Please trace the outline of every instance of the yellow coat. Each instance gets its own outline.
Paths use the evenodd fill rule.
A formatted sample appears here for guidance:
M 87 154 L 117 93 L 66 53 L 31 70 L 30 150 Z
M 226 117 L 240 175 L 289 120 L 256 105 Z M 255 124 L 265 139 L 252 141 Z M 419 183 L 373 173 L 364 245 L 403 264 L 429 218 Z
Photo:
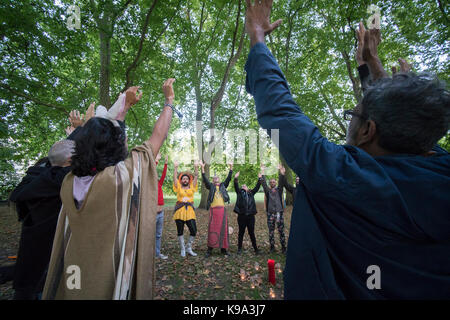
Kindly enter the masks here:
M 173 190 L 177 195 L 177 202 L 189 202 L 194 203 L 194 195 L 198 190 L 198 184 L 194 186 L 190 182 L 190 187 L 187 189 L 182 188 L 180 183 L 178 180 L 177 186 L 173 185 Z M 173 217 L 173 220 L 181 220 L 185 221 L 193 219 L 196 219 L 195 212 L 192 207 L 188 206 L 186 211 L 186 207 L 181 208 L 176 211 Z

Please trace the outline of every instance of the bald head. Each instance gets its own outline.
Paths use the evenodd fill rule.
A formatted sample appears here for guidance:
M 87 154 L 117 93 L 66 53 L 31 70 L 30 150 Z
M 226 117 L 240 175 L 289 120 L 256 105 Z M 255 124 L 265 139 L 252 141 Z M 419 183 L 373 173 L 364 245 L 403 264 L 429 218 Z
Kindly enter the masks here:
M 75 145 L 74 141 L 70 140 L 62 140 L 55 143 L 50 149 L 48 155 L 49 161 L 52 166 L 57 166 L 64 167 L 70 165 L 70 159 L 74 151 Z

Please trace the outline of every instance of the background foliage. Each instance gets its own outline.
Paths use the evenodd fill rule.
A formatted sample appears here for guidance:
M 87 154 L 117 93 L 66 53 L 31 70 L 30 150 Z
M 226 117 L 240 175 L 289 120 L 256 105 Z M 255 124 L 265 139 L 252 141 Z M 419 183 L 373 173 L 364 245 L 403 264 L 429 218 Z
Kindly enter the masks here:
M 56 0 L 52 3 L 44 0 L 23 0 L 0 2 L 0 195 L 3 200 L 21 177 L 27 167 L 46 154 L 53 143 L 64 138 L 69 110 L 76 109 L 84 112 L 92 100 L 110 107 L 119 93 L 131 85 L 141 85 L 145 96 L 127 117 L 129 146 L 140 144 L 150 135 L 154 123 L 161 110 L 163 99 L 161 85 L 166 78 L 175 77 L 176 104 L 184 115 L 182 121 L 174 119 L 169 136 L 177 129 L 195 130 L 195 120 L 203 120 L 203 131 L 213 126 L 219 130 L 258 128 L 252 99 L 245 91 L 244 67 L 249 48 L 248 38 L 243 36 L 245 5 L 243 0 L 150 0 Z M 413 62 L 415 71 L 431 71 L 448 81 L 450 76 L 449 49 L 449 4 L 445 1 L 410 0 L 382 1 L 321 0 L 315 1 L 275 0 L 271 19 L 283 19 L 283 25 L 270 36 L 268 43 L 287 78 L 296 101 L 327 138 L 336 143 L 344 143 L 345 125 L 341 119 L 342 111 L 353 107 L 361 95 L 354 56 L 356 47 L 355 29 L 359 21 L 368 19 L 367 7 L 372 3 L 381 7 L 383 41 L 379 49 L 381 59 L 387 70 L 401 57 Z M 81 8 L 81 29 L 68 30 L 66 23 L 68 6 L 75 4 Z M 240 182 L 253 186 L 260 165 L 243 165 L 234 168 L 241 171 Z M 225 178 L 227 171 L 226 165 L 215 165 L 211 169 Z M 173 147 L 167 142 L 161 152 L 173 155 Z M 450 138 L 448 134 L 440 143 L 449 150 Z M 173 166 L 169 164 L 168 180 L 172 178 Z

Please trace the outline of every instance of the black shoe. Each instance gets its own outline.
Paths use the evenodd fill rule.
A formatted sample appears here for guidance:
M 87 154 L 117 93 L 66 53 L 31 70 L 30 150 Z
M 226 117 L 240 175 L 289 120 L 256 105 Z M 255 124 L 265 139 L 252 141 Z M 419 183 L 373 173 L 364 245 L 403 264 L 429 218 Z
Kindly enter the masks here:
M 276 252 L 275 248 L 276 247 L 272 246 L 270 248 L 270 253 L 272 253 Z
M 209 250 L 208 249 L 205 255 L 205 258 L 209 258 L 211 255 L 211 251 Z
M 242 249 L 240 248 L 238 248 L 237 254 L 240 255 L 242 254 Z
M 259 249 L 255 249 L 255 255 L 259 255 L 260 254 L 260 250 Z
M 229 255 L 230 254 L 226 251 L 228 250 L 221 250 L 221 252 L 224 256 L 228 257 Z

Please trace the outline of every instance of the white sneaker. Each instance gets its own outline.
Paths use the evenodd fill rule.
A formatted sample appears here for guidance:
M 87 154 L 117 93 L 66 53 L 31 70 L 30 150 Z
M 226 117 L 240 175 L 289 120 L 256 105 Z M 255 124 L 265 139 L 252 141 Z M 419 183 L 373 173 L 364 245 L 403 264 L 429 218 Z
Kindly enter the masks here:
M 163 260 L 169 259 L 168 258 L 168 256 L 164 255 L 165 254 L 161 254 L 157 257 L 159 258 Z

